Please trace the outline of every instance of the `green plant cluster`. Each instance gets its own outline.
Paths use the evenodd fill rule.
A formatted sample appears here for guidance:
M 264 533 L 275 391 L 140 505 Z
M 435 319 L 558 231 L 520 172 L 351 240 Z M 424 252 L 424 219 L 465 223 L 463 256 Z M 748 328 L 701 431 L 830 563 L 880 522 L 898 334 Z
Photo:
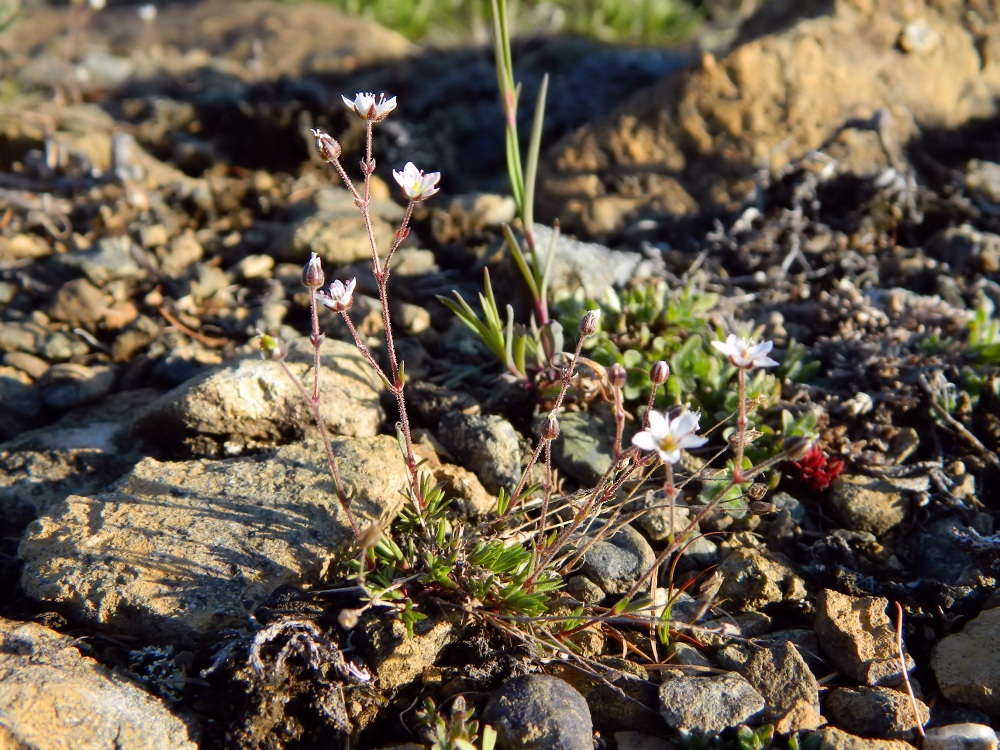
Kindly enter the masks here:
M 490 726 L 485 725 L 480 739 L 479 723 L 472 719 L 472 711 L 467 708 L 463 698 L 459 696 L 453 701 L 450 713 L 446 715 L 438 710 L 434 701 L 429 697 L 425 699 L 424 705 L 417 713 L 417 718 L 420 722 L 427 738 L 431 743 L 431 750 L 492 750 L 496 744 L 496 732 Z
M 700 26 L 701 14 L 693 3 L 686 0 L 510 0 L 510 15 L 518 33 L 572 33 L 611 43 L 666 44 L 686 42 Z M 436 43 L 465 41 L 470 29 L 482 29 L 489 16 L 489 0 L 338 0 L 324 0 L 351 14 L 372 19 L 389 28 L 395 29 L 411 40 Z

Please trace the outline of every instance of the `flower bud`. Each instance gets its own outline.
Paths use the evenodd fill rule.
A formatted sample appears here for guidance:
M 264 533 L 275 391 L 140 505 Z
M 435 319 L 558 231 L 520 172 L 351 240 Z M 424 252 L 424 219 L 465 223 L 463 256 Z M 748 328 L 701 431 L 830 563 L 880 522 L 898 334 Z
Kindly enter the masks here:
M 278 361 L 284 358 L 285 354 L 285 348 L 279 339 L 263 332 L 259 332 L 259 345 L 263 358 L 270 361 Z
M 358 624 L 362 610 L 346 608 L 341 610 L 337 617 L 338 623 L 343 630 L 351 630 Z
M 309 260 L 303 269 L 302 274 L 302 283 L 307 287 L 311 289 L 318 289 L 322 287 L 325 282 L 325 276 L 319 256 L 313 251 Z
M 311 131 L 315 139 L 316 150 L 324 160 L 331 163 L 339 159 L 342 152 L 342 148 L 338 141 L 325 132 L 317 129 L 312 129 Z
M 595 309 L 587 312 L 582 318 L 579 329 L 581 334 L 584 336 L 589 336 L 594 334 L 597 329 L 601 314 L 600 309 Z
M 793 461 L 801 459 L 810 451 L 813 446 L 814 442 L 812 438 L 803 436 L 791 436 L 783 441 L 782 447 L 787 459 Z
M 608 370 L 608 379 L 612 387 L 616 388 L 620 388 L 625 385 L 627 377 L 627 372 L 623 365 L 614 362 Z
M 650 380 L 656 385 L 662 385 L 667 381 L 670 375 L 670 368 L 667 362 L 660 359 L 659 361 L 655 362 L 650 371 Z
M 549 416 L 546 421 L 542 431 L 542 438 L 547 441 L 551 441 L 558 437 L 560 429 L 557 418 L 553 416 Z

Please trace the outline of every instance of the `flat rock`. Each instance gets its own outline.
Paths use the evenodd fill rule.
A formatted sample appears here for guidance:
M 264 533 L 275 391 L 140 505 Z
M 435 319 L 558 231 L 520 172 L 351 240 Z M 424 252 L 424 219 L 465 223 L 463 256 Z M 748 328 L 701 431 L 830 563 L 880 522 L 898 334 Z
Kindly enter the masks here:
M 923 745 L 924 750 L 996 750 L 998 743 L 997 733 L 990 727 L 982 724 L 968 723 L 934 727 L 926 730 Z
M 764 699 L 740 674 L 728 673 L 715 676 L 676 675 L 665 678 L 660 688 L 660 713 L 672 728 L 718 732 L 745 722 L 762 712 L 767 705 Z
M 460 412 L 451 412 L 442 417 L 438 425 L 437 435 L 442 444 L 457 458 L 460 463 L 474 473 L 488 492 L 497 493 L 502 488 L 509 492 L 513 491 L 521 477 L 521 453 L 518 433 L 508 421 L 496 415 L 471 415 Z
M 561 679 L 545 675 L 524 675 L 508 680 L 490 699 L 483 712 L 483 720 L 497 731 L 498 746 L 503 750 L 592 750 L 593 744 L 591 719 L 587 703 L 581 694 Z
M 95 750 L 158 750 L 162 748 L 194 750 L 198 747 L 185 724 L 169 712 L 162 702 L 141 690 L 134 683 L 81 654 L 74 639 L 34 623 L 21 623 L 0 618 L 0 746 L 7 748 L 34 748 L 38 750 L 57 750 L 63 748 L 91 748 Z
M 978 708 L 994 718 L 1000 718 L 1000 651 L 997 647 L 997 634 L 1000 630 L 1000 607 L 983 611 L 964 626 L 960 632 L 948 636 L 938 643 L 932 656 L 931 665 L 941 691 L 949 700 Z
M 87 495 L 98 491 L 128 471 L 142 456 L 143 445 L 128 434 L 129 423 L 135 413 L 161 394 L 152 388 L 121 392 L 97 405 L 71 410 L 53 425 L 22 433 L 13 440 L 0 444 L 0 519 L 18 530 L 72 494 Z
M 885 612 L 889 601 L 880 597 L 853 597 L 825 588 L 818 596 L 815 629 L 824 653 L 837 668 L 866 685 L 894 686 L 902 681 L 899 665 L 894 626 Z M 913 667 L 913 659 L 906 654 L 908 669 Z
M 133 433 L 163 448 L 170 456 L 233 456 L 248 450 L 292 441 L 314 430 L 312 413 L 295 384 L 278 363 L 254 355 L 213 369 L 182 384 L 164 395 L 134 420 Z M 353 344 L 329 339 L 322 343 L 320 381 L 321 411 L 329 431 L 337 436 L 366 437 L 376 434 L 383 418 L 379 398 L 382 384 Z M 286 365 L 309 393 L 312 389 L 312 348 L 303 338 L 290 344 Z
M 153 641 L 190 640 L 243 624 L 278 586 L 316 581 L 327 565 L 351 552 L 353 536 L 333 489 L 320 444 L 287 445 L 272 453 L 249 458 L 163 463 L 147 457 L 111 488 L 94 496 L 71 496 L 30 525 L 17 553 L 23 562 L 22 587 L 30 597 L 64 607 L 72 616 Z M 394 438 L 382 436 L 334 443 L 341 473 L 359 527 L 393 518 L 402 504 L 407 475 Z

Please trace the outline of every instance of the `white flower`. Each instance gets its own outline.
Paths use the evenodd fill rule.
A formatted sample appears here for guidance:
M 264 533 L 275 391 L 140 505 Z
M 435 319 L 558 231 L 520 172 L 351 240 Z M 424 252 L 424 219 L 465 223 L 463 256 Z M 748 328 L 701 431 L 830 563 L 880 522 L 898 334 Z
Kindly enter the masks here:
M 675 463 L 680 459 L 682 450 L 700 447 L 706 443 L 708 439 L 695 434 L 699 428 L 700 417 L 697 412 L 684 411 L 672 419 L 656 411 L 650 411 L 648 415 L 649 425 L 647 429 L 636 434 L 632 439 L 632 444 L 644 451 L 655 451 L 664 462 Z
M 343 312 L 351 307 L 353 300 L 353 292 L 356 285 L 356 278 L 352 278 L 346 285 L 342 281 L 338 280 L 331 283 L 329 289 L 329 294 L 321 291 L 317 293 L 317 298 L 323 305 L 336 312 Z
M 150 3 L 139 6 L 138 11 L 139 18 L 146 23 L 151 23 L 156 20 L 157 14 L 157 9 L 156 5 Z
M 397 182 L 402 188 L 406 197 L 412 201 L 424 200 L 435 194 L 440 189 L 435 185 L 440 179 L 440 172 L 425 173 L 417 168 L 412 162 L 407 162 L 402 171 L 393 170 L 393 175 Z
M 780 364 L 767 356 L 773 346 L 772 341 L 764 341 L 758 344 L 730 333 L 725 342 L 713 341 L 712 346 L 725 355 L 733 366 L 745 369 L 751 369 L 757 367 L 772 367 Z
M 359 118 L 374 123 L 382 121 L 396 108 L 396 96 L 386 100 L 385 95 L 380 93 L 378 101 L 373 93 L 361 92 L 356 94 L 353 101 L 342 95 L 343 100 L 347 107 L 355 112 Z

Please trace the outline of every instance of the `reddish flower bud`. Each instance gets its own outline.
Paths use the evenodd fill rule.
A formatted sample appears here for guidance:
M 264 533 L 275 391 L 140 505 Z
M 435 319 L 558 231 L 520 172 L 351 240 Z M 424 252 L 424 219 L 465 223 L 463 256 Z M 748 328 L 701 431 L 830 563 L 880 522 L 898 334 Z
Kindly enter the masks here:
M 582 318 L 579 329 L 581 334 L 584 336 L 589 336 L 594 334 L 597 329 L 601 314 L 601 309 L 595 309 L 587 312 Z
M 337 141 L 324 131 L 312 129 L 312 133 L 315 138 L 315 145 L 318 153 L 324 160 L 331 163 L 339 159 L 342 152 L 342 148 L 338 141 Z
M 319 256 L 313 251 L 309 260 L 302 270 L 302 283 L 307 287 L 311 289 L 318 289 L 322 287 L 325 282 L 325 276 Z
M 553 416 L 549 416 L 546 421 L 542 431 L 542 437 L 544 440 L 551 441 L 558 437 L 560 429 L 557 418 Z
M 616 388 L 620 388 L 625 385 L 627 377 L 627 372 L 623 365 L 614 362 L 608 370 L 608 378 L 612 387 Z
M 666 382 L 670 375 L 670 368 L 667 362 L 659 359 L 652 367 L 650 373 L 650 380 L 656 385 L 661 385 Z

